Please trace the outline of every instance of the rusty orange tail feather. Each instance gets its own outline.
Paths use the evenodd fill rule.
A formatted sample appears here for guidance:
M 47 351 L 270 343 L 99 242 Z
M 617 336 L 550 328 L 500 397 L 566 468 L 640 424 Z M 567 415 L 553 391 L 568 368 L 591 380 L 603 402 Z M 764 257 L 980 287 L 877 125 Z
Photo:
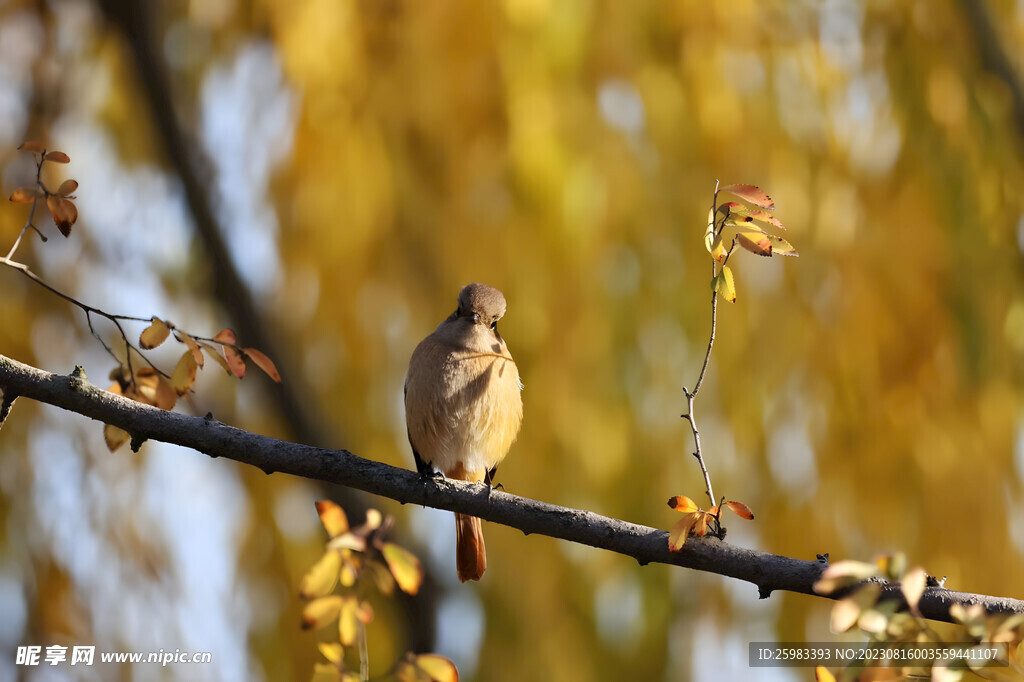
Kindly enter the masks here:
M 481 522 L 478 517 L 455 513 L 457 537 L 457 568 L 460 581 L 465 582 L 469 580 L 480 580 L 486 568 L 486 554 Z

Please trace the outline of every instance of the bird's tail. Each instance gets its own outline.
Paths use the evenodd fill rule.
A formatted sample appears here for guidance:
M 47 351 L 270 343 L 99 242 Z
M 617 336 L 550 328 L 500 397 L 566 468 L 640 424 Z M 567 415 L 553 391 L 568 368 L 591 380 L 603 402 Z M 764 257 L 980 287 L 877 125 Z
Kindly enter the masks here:
M 457 568 L 460 581 L 464 582 L 468 580 L 480 580 L 486 568 L 486 554 L 481 522 L 479 518 L 473 516 L 455 513 L 457 537 Z

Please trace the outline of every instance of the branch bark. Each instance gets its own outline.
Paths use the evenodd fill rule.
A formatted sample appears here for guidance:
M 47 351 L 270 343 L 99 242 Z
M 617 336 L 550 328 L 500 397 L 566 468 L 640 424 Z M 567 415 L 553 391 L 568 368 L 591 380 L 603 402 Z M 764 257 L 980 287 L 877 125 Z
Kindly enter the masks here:
M 394 500 L 474 515 L 486 520 L 522 530 L 526 534 L 536 533 L 630 556 L 641 564 L 664 563 L 718 574 L 755 584 L 762 599 L 779 590 L 815 595 L 813 585 L 825 567 L 825 562 L 801 560 L 735 546 L 711 537 L 688 539 L 681 552 L 669 552 L 667 531 L 485 488 L 481 485 L 450 480 L 423 480 L 416 472 L 364 459 L 344 450 L 330 450 L 270 438 L 225 425 L 211 416 L 194 417 L 155 408 L 110 393 L 90 384 L 79 367 L 67 376 L 47 372 L 0 355 L 0 383 L 5 403 L 20 395 L 123 428 L 133 435 L 132 446 L 137 449 L 147 439 L 177 444 L 214 457 L 223 457 L 257 467 L 268 473 L 284 473 L 350 487 Z M 982 605 L 988 613 L 1024 613 L 1024 601 L 959 592 L 929 586 L 918 605 L 925 618 L 950 622 L 949 607 L 954 603 Z M 883 598 L 902 600 L 899 585 L 885 585 Z

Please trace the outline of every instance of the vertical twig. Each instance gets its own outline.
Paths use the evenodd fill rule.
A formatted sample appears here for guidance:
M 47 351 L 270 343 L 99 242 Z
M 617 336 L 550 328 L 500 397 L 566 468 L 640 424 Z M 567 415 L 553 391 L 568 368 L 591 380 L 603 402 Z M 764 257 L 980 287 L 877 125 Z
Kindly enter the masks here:
M 694 414 L 694 401 L 702 385 L 708 369 L 715 338 L 717 319 L 717 291 L 713 291 L 711 298 L 711 324 L 709 338 L 702 366 L 696 383 L 693 390 L 688 390 L 684 385 L 683 389 L 687 404 L 686 413 L 681 416 L 690 424 L 693 435 L 695 447 L 693 454 L 700 466 L 706 486 L 706 490 L 711 506 L 717 505 L 710 476 L 703 457 L 699 431 Z M 719 183 L 716 179 L 716 185 L 711 209 L 712 223 L 714 223 L 717 206 L 717 199 L 719 188 Z M 713 277 L 717 275 L 719 266 L 716 261 L 712 260 L 712 271 Z

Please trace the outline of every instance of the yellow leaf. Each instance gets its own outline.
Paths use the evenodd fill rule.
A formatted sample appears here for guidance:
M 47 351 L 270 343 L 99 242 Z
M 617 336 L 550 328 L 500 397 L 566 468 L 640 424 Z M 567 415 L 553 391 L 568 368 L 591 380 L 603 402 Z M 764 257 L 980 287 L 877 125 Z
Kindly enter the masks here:
M 823 666 L 817 666 L 815 669 L 815 678 L 816 682 L 836 682 L 836 678 L 834 676 L 828 669 Z
M 204 365 L 204 356 L 198 343 L 188 334 L 179 330 L 175 330 L 175 338 L 186 345 L 192 353 L 195 359 L 196 364 L 201 369 Z
M 407 594 L 417 594 L 423 580 L 423 569 L 421 563 L 417 557 L 407 550 L 393 543 L 383 543 L 382 553 L 386 562 L 400 589 Z
M 918 609 L 918 604 L 926 586 L 927 575 L 923 568 L 918 567 L 910 570 L 903 578 L 901 585 L 901 590 L 912 612 L 916 615 L 920 617 L 920 612 Z
M 459 677 L 457 669 L 454 663 L 450 660 L 442 656 L 435 654 L 421 654 L 414 657 L 413 664 L 421 671 L 427 675 L 432 682 L 458 682 Z
M 359 609 L 358 600 L 353 597 L 348 597 L 343 599 L 343 604 L 339 614 L 339 636 L 341 645 L 350 646 L 355 644 L 358 636 Z
M 130 439 L 130 434 L 118 427 L 105 423 L 103 432 L 105 441 L 109 451 L 113 452 Z
M 343 661 L 344 649 L 340 643 L 330 642 L 318 642 L 318 648 L 323 656 L 329 661 L 337 665 Z
M 314 670 L 311 682 L 345 682 L 347 675 L 343 674 L 335 665 L 323 663 L 315 663 Z
M 736 235 L 738 243 L 745 249 L 759 256 L 770 257 L 772 254 L 772 241 L 769 236 L 758 232 L 742 232 Z
M 302 579 L 299 590 L 301 598 L 308 599 L 327 596 L 332 592 L 338 581 L 341 565 L 341 557 L 339 553 L 334 551 L 327 551 L 309 570 Z
M 736 298 L 736 292 L 733 275 L 731 269 L 727 266 L 722 266 L 722 270 L 712 279 L 712 289 L 720 295 L 727 301 L 731 303 L 735 302 Z
M 337 595 L 333 595 L 313 600 L 307 604 L 303 610 L 302 615 L 302 629 L 320 628 L 328 624 L 339 615 L 344 601 L 342 597 Z
M 336 537 L 349 530 L 349 525 L 344 510 L 338 505 L 332 501 L 328 500 L 323 500 L 315 503 L 318 514 L 324 526 L 330 537 Z
M 669 536 L 669 545 L 670 551 L 678 551 L 682 548 L 694 525 L 702 514 L 699 512 L 693 512 L 686 515 L 675 524 Z
M 242 352 L 248 357 L 265 373 L 275 382 L 281 383 L 281 377 L 275 365 L 270 358 L 260 351 L 254 348 L 245 348 Z
M 140 347 L 147 350 L 155 348 L 162 344 L 166 340 L 170 334 L 170 329 L 163 321 L 156 317 L 153 317 L 150 326 L 141 332 L 139 340 Z
M 850 560 L 844 560 L 835 563 L 826 568 L 817 582 L 813 586 L 816 593 L 821 594 L 830 594 L 836 590 L 862 581 L 877 574 L 877 568 L 872 564 Z
M 190 390 L 195 381 L 198 367 L 195 356 L 191 350 L 187 350 L 180 358 L 172 374 L 170 382 L 178 396 L 184 395 Z
M 851 599 L 843 599 L 838 601 L 832 606 L 830 617 L 830 626 L 831 632 L 838 634 L 846 632 L 852 628 L 856 623 L 860 615 L 861 611 L 860 607 Z

